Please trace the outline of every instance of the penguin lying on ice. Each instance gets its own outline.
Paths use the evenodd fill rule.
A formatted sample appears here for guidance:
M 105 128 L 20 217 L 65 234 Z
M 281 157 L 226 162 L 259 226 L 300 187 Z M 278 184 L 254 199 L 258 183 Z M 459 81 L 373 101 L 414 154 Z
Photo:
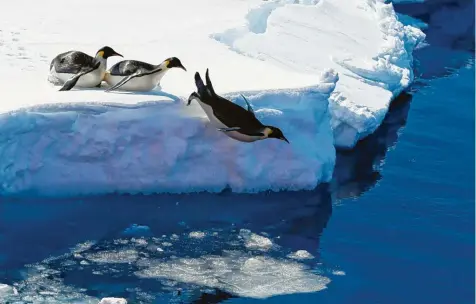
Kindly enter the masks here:
M 175 57 L 172 57 L 165 60 L 160 65 L 153 65 L 144 62 L 133 60 L 125 60 L 117 63 L 107 71 L 104 79 L 111 87 L 105 90 L 107 92 L 120 88 L 124 90 L 135 91 L 149 91 L 156 87 L 166 72 L 172 68 L 180 68 L 186 71 L 186 69 L 182 64 L 179 59 Z
M 86 88 L 99 87 L 102 81 L 106 71 L 107 59 L 112 56 L 118 56 L 123 57 L 122 55 L 114 51 L 111 47 L 105 46 L 97 51 L 95 57 L 90 56 L 80 51 L 70 51 L 59 54 L 51 61 L 50 68 L 50 78 L 58 79 L 63 85 L 60 91 L 66 91 L 71 89 L 76 86 Z
M 247 105 L 246 109 L 216 94 L 211 83 L 207 68 L 206 75 L 206 84 L 205 86 L 198 72 L 195 75 L 195 81 L 198 92 L 193 92 L 188 99 L 188 106 L 192 100 L 196 100 L 205 112 L 213 126 L 235 140 L 246 142 L 252 142 L 269 138 L 274 138 L 289 142 L 280 129 L 273 126 L 268 126 L 264 125 L 257 119 L 251 106 L 246 98 L 242 95 Z

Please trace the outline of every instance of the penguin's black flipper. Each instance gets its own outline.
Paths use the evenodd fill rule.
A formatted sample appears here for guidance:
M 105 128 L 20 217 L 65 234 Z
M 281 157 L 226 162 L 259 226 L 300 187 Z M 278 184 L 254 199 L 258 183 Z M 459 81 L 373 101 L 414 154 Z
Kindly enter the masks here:
M 218 128 L 219 131 L 225 132 L 236 131 L 242 129 L 239 127 L 231 127 L 229 128 Z
M 107 92 L 117 89 L 122 86 L 129 81 L 134 78 L 149 75 L 162 71 L 162 68 L 157 68 L 155 69 L 150 71 L 144 72 L 140 70 L 135 71 L 135 72 L 128 76 L 127 76 L 120 81 L 115 85 L 105 90 Z
M 60 89 L 59 91 L 68 91 L 72 89 L 77 83 L 80 77 L 95 70 L 99 67 L 101 63 L 98 61 L 92 68 L 85 70 L 77 74 L 66 81 Z
M 255 117 L 255 115 L 254 111 L 251 105 L 244 95 L 240 94 L 245 101 L 247 105 L 247 108 L 248 112 L 252 113 Z
M 128 76 L 123 78 L 123 79 L 113 86 L 109 88 L 106 89 L 105 92 L 109 92 L 116 89 L 120 87 L 135 77 L 137 77 L 140 73 L 140 71 L 136 71 L 136 72 Z
M 79 75 L 74 76 L 66 81 L 63 85 L 59 90 L 60 91 L 68 91 L 72 89 L 75 86 L 81 75 L 77 74 Z
M 266 135 L 265 134 L 261 132 L 247 132 L 243 131 L 240 127 L 233 127 L 229 128 L 218 128 L 219 131 L 224 132 L 228 132 L 242 130 L 242 132 L 239 132 L 245 134 L 249 136 L 257 136 L 261 137 Z

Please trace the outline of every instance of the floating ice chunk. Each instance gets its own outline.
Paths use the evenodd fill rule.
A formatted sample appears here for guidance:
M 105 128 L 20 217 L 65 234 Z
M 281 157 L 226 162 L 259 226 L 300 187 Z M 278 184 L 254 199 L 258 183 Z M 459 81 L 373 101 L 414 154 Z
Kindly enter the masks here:
M 157 261 L 146 268 L 137 272 L 136 275 L 141 278 L 162 278 L 214 288 L 218 288 L 239 296 L 257 298 L 265 298 L 280 295 L 304 292 L 314 292 L 324 289 L 330 281 L 329 279 L 310 272 L 304 265 L 287 260 L 281 260 L 268 257 L 250 257 L 248 253 L 236 251 L 228 251 L 220 256 L 209 255 L 194 259 L 177 259 L 167 262 Z
M 7 285 L 5 284 L 1 284 L 0 282 L 0 300 L 5 299 L 8 297 L 18 294 L 17 289 L 12 286 Z
M 150 227 L 134 224 L 129 227 L 125 229 L 123 233 L 127 235 L 142 236 L 142 235 L 145 236 L 151 235 Z
M 345 275 L 345 272 L 340 270 L 336 270 L 332 271 L 333 276 L 334 275 L 341 276 Z
M 122 298 L 118 298 L 108 297 L 109 298 L 104 298 L 97 304 L 127 304 L 127 303 L 126 299 Z
M 200 239 L 205 237 L 205 233 L 200 231 L 194 231 L 196 232 L 191 232 L 189 233 L 189 237 L 192 238 Z
M 25 280 L 18 282 L 18 290 L 14 287 L 3 284 L 0 284 L 0 303 L 10 303 L 14 304 L 35 303 L 61 304 L 65 303 L 80 304 L 97 304 L 99 300 L 84 294 L 79 290 L 73 287 L 63 284 L 62 280 L 56 276 L 61 272 L 49 268 L 45 265 L 35 265 L 35 267 L 27 272 Z
M 136 244 L 140 246 L 147 246 L 148 243 L 147 240 L 146 240 L 142 238 L 137 239 L 133 238 L 131 241 Z
M 91 248 L 95 243 L 94 241 L 88 241 L 78 244 L 72 248 L 72 252 L 73 252 L 78 254 Z
M 133 249 L 127 249 L 123 250 L 112 250 L 102 251 L 95 253 L 86 254 L 86 258 L 91 261 L 97 263 L 132 263 L 138 259 L 138 252 Z
M 265 237 L 256 234 L 251 232 L 250 230 L 245 229 L 241 229 L 239 234 L 243 239 L 245 242 L 245 246 L 250 249 L 255 249 L 265 251 L 269 250 L 272 246 L 273 244 L 271 240 Z
M 305 250 L 299 250 L 295 252 L 288 255 L 289 258 L 300 260 L 305 259 L 312 259 L 315 257 L 307 251 Z

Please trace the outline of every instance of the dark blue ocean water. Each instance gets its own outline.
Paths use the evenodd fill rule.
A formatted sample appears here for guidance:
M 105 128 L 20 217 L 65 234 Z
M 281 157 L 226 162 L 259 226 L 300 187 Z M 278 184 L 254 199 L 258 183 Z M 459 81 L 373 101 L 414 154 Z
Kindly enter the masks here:
M 112 196 L 82 199 L 54 200 L 0 200 L 0 283 L 15 284 L 20 293 L 48 297 L 68 286 L 94 297 L 115 296 L 128 298 L 129 303 L 465 303 L 474 303 L 474 252 L 475 246 L 474 223 L 475 90 L 474 47 L 464 36 L 442 39 L 431 23 L 438 8 L 420 13 L 430 24 L 428 40 L 432 46 L 416 51 L 416 82 L 394 102 L 383 124 L 376 133 L 360 143 L 354 151 L 339 153 L 334 182 L 311 192 L 249 195 L 222 194 L 135 196 Z M 163 278 L 143 279 L 136 277 L 137 263 L 127 263 L 132 259 L 150 267 L 151 260 L 173 264 L 181 278 L 175 281 L 166 268 L 161 268 Z M 320 289 L 315 285 L 320 277 L 326 288 L 319 291 L 267 297 L 264 301 L 252 297 L 263 292 L 276 295 L 285 290 Z M 270 239 L 275 245 L 271 249 L 258 238 L 253 246 L 245 247 L 248 233 L 239 229 L 246 229 Z M 294 262 L 285 256 L 298 250 L 307 250 L 315 259 Z M 70 253 L 70 248 L 91 239 L 97 243 L 74 256 Z M 226 255 L 226 251 L 235 251 L 233 257 L 209 263 L 203 257 Z M 189 238 L 191 231 L 205 232 L 205 238 Z M 127 230 L 132 224 L 147 225 L 148 229 Z M 240 262 L 252 257 L 259 257 L 246 265 Z M 223 268 L 234 268 L 233 274 L 223 273 Z M 203 283 L 203 277 L 215 278 L 213 282 Z M 115 263 L 102 263 L 115 258 Z M 141 238 L 148 242 L 141 246 Z M 32 269 L 41 272 L 38 277 Z

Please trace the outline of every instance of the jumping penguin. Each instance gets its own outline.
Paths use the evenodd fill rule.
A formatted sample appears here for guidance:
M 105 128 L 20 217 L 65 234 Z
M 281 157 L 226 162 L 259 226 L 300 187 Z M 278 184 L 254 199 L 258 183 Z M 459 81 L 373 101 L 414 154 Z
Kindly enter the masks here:
M 59 54 L 51 61 L 50 68 L 50 77 L 54 79 L 58 79 L 63 85 L 59 91 L 67 91 L 71 89 L 75 86 L 88 88 L 100 86 L 105 74 L 107 66 L 107 59 L 112 56 L 124 57 L 112 49 L 111 47 L 105 46 L 97 51 L 95 57 L 90 56 L 80 51 L 70 51 Z
M 122 90 L 135 91 L 149 91 L 155 88 L 167 71 L 173 68 L 180 68 L 187 71 L 179 59 L 175 57 L 172 57 L 165 60 L 161 64 L 156 65 L 134 60 L 125 60 L 117 63 L 107 71 L 104 79 L 111 87 L 105 90 L 107 92 L 121 88 Z
M 235 140 L 246 142 L 252 142 L 269 138 L 274 138 L 289 142 L 280 129 L 273 126 L 268 126 L 264 125 L 257 119 L 251 106 L 247 99 L 241 94 L 247 105 L 246 109 L 216 94 L 209 77 L 208 68 L 206 71 L 206 84 L 205 86 L 198 72 L 195 75 L 195 81 L 198 92 L 194 92 L 189 96 L 187 106 L 191 103 L 192 100 L 196 100 L 205 112 L 213 126 Z

